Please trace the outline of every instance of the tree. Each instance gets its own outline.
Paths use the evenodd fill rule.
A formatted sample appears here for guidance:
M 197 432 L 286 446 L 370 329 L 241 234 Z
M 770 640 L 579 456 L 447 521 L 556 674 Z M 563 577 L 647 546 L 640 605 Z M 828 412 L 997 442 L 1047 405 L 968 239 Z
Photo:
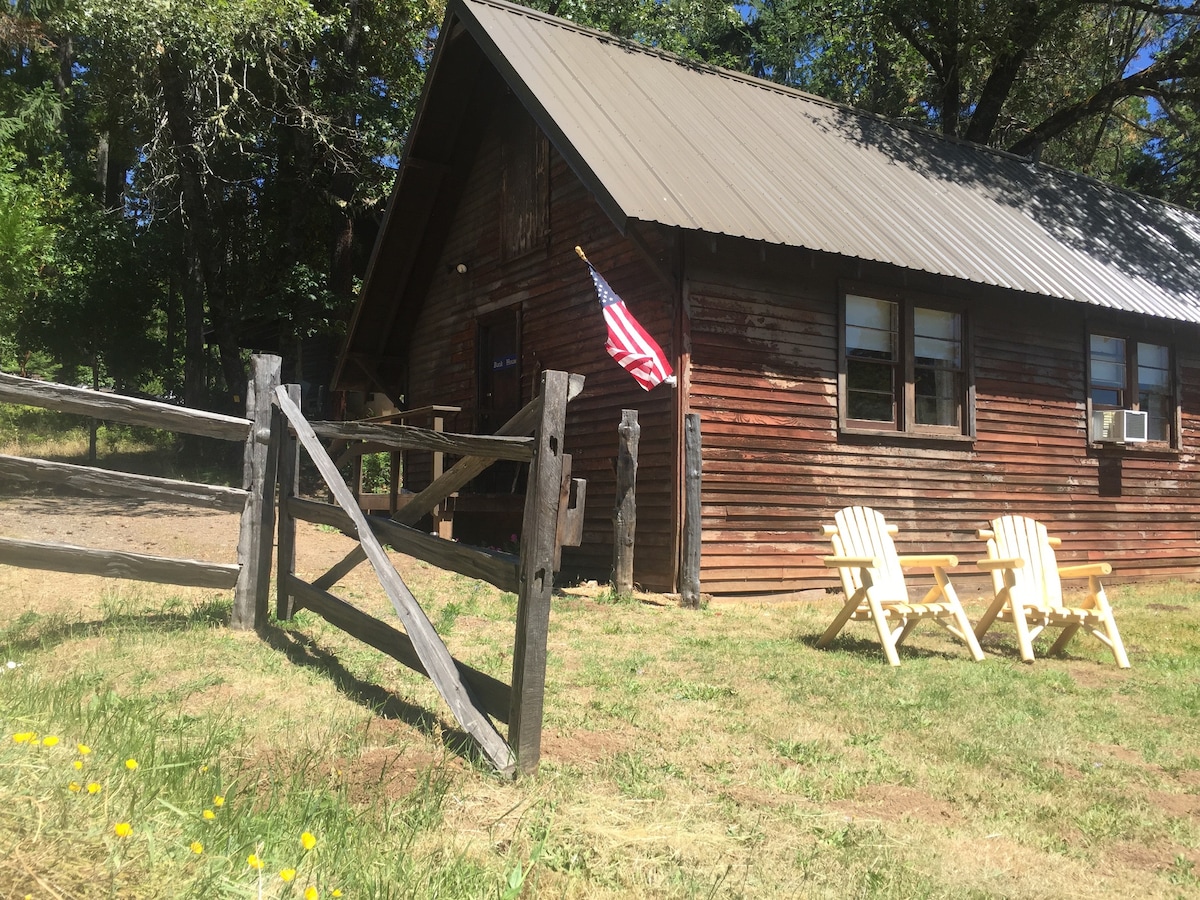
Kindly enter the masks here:
M 1135 0 L 1045 2 L 1041 0 L 995 0 L 988 2 L 909 0 L 755 0 L 750 18 L 751 68 L 758 74 L 863 108 L 940 130 L 944 134 L 1028 154 L 1045 147 L 1047 159 L 1118 181 L 1162 126 L 1157 109 L 1195 103 L 1200 61 L 1196 27 L 1200 12 L 1192 4 Z

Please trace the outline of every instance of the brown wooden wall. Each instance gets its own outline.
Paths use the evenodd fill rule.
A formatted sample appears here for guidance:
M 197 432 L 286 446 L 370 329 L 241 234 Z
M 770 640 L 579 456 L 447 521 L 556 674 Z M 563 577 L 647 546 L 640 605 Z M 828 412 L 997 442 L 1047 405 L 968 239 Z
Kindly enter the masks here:
M 1109 560 L 1117 577 L 1196 576 L 1200 565 L 1200 481 L 1195 452 L 1200 435 L 1200 355 L 1194 329 L 1163 324 L 1181 360 L 1182 450 L 1176 453 L 1090 448 L 1085 431 L 1086 336 L 1089 320 L 1136 326 L 1145 320 L 1108 317 L 1091 306 L 1034 298 L 802 251 L 754 248 L 731 240 L 706 237 L 688 241 L 686 299 L 691 345 L 690 410 L 701 415 L 703 454 L 702 590 L 714 593 L 777 593 L 836 585 L 836 578 L 819 563 L 829 545 L 813 535 L 842 505 L 874 505 L 899 527 L 902 552 L 952 552 L 962 560 L 954 580 L 981 585 L 972 563 L 984 553 L 973 532 L 996 515 L 1012 512 L 1036 516 L 1064 538 L 1063 561 Z M 977 440 L 967 445 L 838 435 L 837 374 L 839 278 L 968 298 L 967 321 L 975 371 Z
M 588 271 L 572 249 L 578 243 L 642 323 L 670 354 L 674 298 L 649 255 L 668 252 L 661 240 L 646 253 L 621 236 L 556 152 L 550 154 L 550 237 L 546 246 L 506 263 L 500 253 L 500 189 L 502 158 L 500 121 L 489 122 L 432 283 L 412 329 L 396 352 L 407 355 L 407 407 L 436 403 L 462 406 L 465 412 L 445 425 L 448 430 L 470 430 L 475 417 L 476 320 L 498 310 L 516 306 L 520 317 L 520 365 L 523 401 L 530 399 L 543 369 L 559 369 L 586 375 L 585 392 L 569 406 L 566 451 L 573 456 L 574 475 L 589 480 L 583 546 L 564 552 L 564 568 L 606 581 L 611 572 L 612 514 L 615 497 L 614 463 L 622 408 L 638 409 L 642 429 L 638 497 L 638 544 L 635 559 L 635 581 L 648 589 L 671 590 L 675 571 L 675 397 L 666 385 L 647 393 L 604 352 L 606 331 Z M 413 456 L 405 487 L 418 490 L 428 481 L 428 465 Z M 468 267 L 465 276 L 454 271 L 460 261 Z

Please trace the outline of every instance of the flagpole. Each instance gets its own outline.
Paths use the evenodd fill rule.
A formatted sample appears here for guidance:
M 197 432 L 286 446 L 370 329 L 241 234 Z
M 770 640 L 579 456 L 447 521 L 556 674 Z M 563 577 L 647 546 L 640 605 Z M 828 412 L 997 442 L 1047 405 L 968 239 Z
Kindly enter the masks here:
M 576 245 L 574 249 L 577 254 L 581 260 L 590 266 L 591 264 L 581 247 L 582 246 Z

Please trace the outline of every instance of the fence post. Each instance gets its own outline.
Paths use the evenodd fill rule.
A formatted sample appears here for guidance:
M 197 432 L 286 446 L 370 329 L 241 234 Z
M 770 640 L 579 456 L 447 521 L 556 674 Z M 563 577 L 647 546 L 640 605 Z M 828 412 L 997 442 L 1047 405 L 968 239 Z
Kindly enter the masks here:
M 621 424 L 618 429 L 619 443 L 616 467 L 616 500 L 613 517 L 614 534 L 612 588 L 617 596 L 630 596 L 633 590 L 636 525 L 636 486 L 640 432 L 637 410 L 623 408 Z
M 293 604 L 285 586 L 285 576 L 295 575 L 295 520 L 287 506 L 288 500 L 298 494 L 299 442 L 291 433 L 285 416 L 278 407 L 273 407 L 272 435 L 278 434 L 278 502 L 279 510 L 276 571 L 277 617 L 280 621 L 291 620 L 293 613 Z M 299 405 L 301 401 L 301 389 L 299 384 L 290 384 L 285 387 L 292 402 Z
M 249 493 L 242 516 L 238 544 L 238 562 L 241 568 L 235 590 L 231 627 L 240 630 L 262 629 L 267 621 L 274 523 L 274 496 L 278 434 L 272 432 L 272 400 L 275 388 L 281 381 L 281 358 L 273 355 L 256 355 L 251 357 L 251 371 L 247 391 L 247 417 L 252 422 L 244 453 L 244 487 Z
M 681 605 L 690 608 L 699 608 L 700 602 L 701 526 L 701 478 L 702 468 L 700 418 L 698 414 L 690 413 L 685 416 L 685 476 L 684 481 L 685 499 L 680 581 Z
M 553 570 L 563 458 L 563 445 L 569 382 L 567 372 L 549 370 L 543 373 L 540 396 L 542 400 L 528 480 L 521 537 L 519 587 L 514 646 L 512 686 L 508 741 L 517 758 L 518 770 L 523 773 L 532 773 L 538 767 L 543 715 L 548 623 L 554 576 Z

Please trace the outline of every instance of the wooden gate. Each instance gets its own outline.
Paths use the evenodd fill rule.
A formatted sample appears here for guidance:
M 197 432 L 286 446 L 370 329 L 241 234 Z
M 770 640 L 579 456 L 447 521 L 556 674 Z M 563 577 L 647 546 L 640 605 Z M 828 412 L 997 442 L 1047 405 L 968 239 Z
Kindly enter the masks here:
M 583 377 L 555 371 L 543 372 L 540 394 L 492 435 L 451 434 L 409 426 L 306 422 L 297 404 L 294 385 L 275 389 L 277 420 L 271 431 L 280 487 L 278 553 L 278 618 L 286 620 L 303 607 L 431 679 L 459 722 L 498 771 L 509 775 L 536 770 L 540 754 L 548 620 L 554 576 L 561 545 L 578 544 L 582 526 L 584 484 L 570 478 L 569 457 L 562 453 L 567 402 L 582 390 Z M 489 582 L 518 596 L 511 685 L 454 660 L 384 551 L 381 540 L 407 554 L 444 568 Z M 498 459 L 530 464 L 519 557 L 466 546 L 415 529 L 411 526 Z M 407 500 L 390 519 L 365 516 L 319 439 L 362 440 L 387 449 L 441 452 L 464 457 L 425 489 Z M 360 544 L 344 559 L 311 584 L 294 573 L 296 519 L 337 527 L 357 537 Z M 402 623 L 403 632 L 363 612 L 328 591 L 362 561 L 369 561 Z M 297 497 L 295 478 L 300 445 L 309 454 L 337 503 L 325 504 Z M 508 724 L 508 740 L 501 737 L 492 720 Z

